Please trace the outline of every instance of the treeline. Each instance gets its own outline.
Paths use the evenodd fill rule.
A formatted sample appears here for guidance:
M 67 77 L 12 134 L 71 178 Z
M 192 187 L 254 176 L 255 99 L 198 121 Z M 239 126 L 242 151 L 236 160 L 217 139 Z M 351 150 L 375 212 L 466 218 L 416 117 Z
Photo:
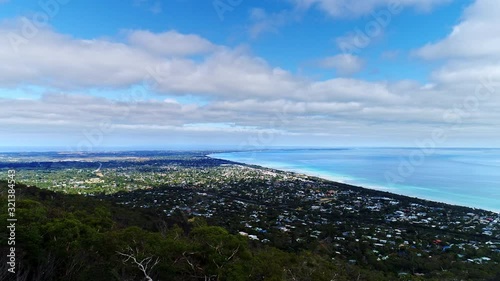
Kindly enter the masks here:
M 226 280 L 230 281 L 249 280 L 308 280 L 312 281 L 335 280 L 424 280 L 423 276 L 399 275 L 397 270 L 388 266 L 383 271 L 359 267 L 342 260 L 335 260 L 320 250 L 288 252 L 256 242 L 248 241 L 245 237 L 231 234 L 221 227 L 210 226 L 200 219 L 189 219 L 181 211 L 168 218 L 163 214 L 145 210 L 133 210 L 94 198 L 56 193 L 17 184 L 16 189 L 16 243 L 15 247 L 16 263 L 15 274 L 8 272 L 8 230 L 0 233 L 1 256 L 0 261 L 0 280 L 38 281 L 63 280 L 173 280 Z M 8 218 L 7 205 L 7 182 L 0 182 L 1 204 L 0 220 L 4 229 Z M 455 276 L 445 273 L 434 280 L 471 280 L 471 276 Z M 483 281 L 485 272 L 476 277 Z M 489 280 L 497 280 L 494 275 Z

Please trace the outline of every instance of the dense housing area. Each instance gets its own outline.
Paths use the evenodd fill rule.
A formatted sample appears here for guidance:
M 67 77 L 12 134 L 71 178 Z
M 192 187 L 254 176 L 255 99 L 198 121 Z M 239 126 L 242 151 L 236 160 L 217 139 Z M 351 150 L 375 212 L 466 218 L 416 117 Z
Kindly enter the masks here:
M 56 223 L 69 217 L 77 223 L 88 224 L 87 220 L 98 210 L 108 213 L 110 208 L 118 208 L 139 214 L 148 213 L 144 223 L 138 223 L 143 230 L 147 221 L 155 221 L 154 226 L 144 230 L 166 234 L 178 229 L 191 240 L 190 233 L 199 226 L 222 226 L 225 238 L 244 242 L 249 249 L 273 249 L 309 260 L 301 255 L 312 255 L 332 271 L 347 276 L 355 271 L 366 280 L 375 273 L 390 279 L 404 278 L 411 280 L 438 278 L 436 280 L 493 280 L 499 274 L 500 250 L 500 217 L 497 213 L 427 201 L 333 182 L 307 176 L 209 158 L 202 152 L 135 152 L 79 155 L 42 154 L 25 158 L 15 155 L 2 155 L 2 176 L 6 175 L 8 169 L 16 169 L 18 181 L 48 190 L 43 192 L 45 199 L 38 203 L 22 202 L 40 208 L 38 215 L 48 223 Z M 279 275 L 284 279 L 229 279 L 218 263 L 213 272 L 205 268 L 211 261 L 203 261 L 208 263 L 184 273 L 195 281 L 207 275 L 210 280 L 324 280 L 320 279 L 292 279 L 293 273 Z M 78 206 L 65 206 L 63 217 L 54 215 L 57 205 L 49 194 L 71 198 L 81 198 L 74 202 L 84 204 L 85 214 L 77 212 Z M 130 223 L 117 223 L 117 217 L 107 215 L 107 231 L 123 231 Z M 31 239 L 43 239 L 24 243 L 43 243 L 49 230 L 42 227 Z M 185 252 L 176 257 L 190 263 L 191 259 Z M 105 207 L 89 208 L 86 201 Z M 160 271 L 151 270 L 152 274 L 162 275 Z M 57 240 L 59 234 L 50 234 Z M 231 258 L 227 263 L 237 262 Z M 35 196 L 29 200 L 40 200 Z

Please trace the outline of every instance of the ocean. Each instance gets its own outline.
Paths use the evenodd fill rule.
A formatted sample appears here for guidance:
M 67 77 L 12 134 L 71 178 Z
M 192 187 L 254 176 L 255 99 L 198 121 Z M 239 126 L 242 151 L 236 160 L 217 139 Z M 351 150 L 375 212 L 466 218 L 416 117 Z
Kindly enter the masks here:
M 335 149 L 268 150 L 220 153 L 210 155 L 210 157 L 282 170 L 296 172 L 344 183 L 440 202 L 500 212 L 500 149 L 484 149 L 458 148 L 436 149 L 404 148 L 343 148 Z

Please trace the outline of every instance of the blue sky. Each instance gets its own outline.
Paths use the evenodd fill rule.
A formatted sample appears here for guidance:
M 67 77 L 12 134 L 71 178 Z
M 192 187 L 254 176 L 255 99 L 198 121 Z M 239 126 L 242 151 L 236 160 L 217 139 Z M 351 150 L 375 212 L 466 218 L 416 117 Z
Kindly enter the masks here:
M 140 0 L 120 1 L 116 0 L 104 1 L 71 1 L 65 5 L 60 5 L 60 12 L 50 20 L 50 25 L 55 31 L 79 38 L 90 39 L 105 37 L 111 37 L 120 40 L 121 33 L 125 30 L 141 29 L 159 33 L 169 30 L 175 30 L 181 33 L 197 34 L 217 44 L 235 47 L 239 45 L 248 45 L 254 54 L 265 58 L 270 64 L 279 66 L 289 71 L 296 73 L 302 69 L 325 78 L 332 77 L 332 71 L 315 69 L 310 62 L 342 52 L 335 43 L 335 39 L 355 31 L 357 29 L 363 30 L 368 23 L 374 20 L 374 16 L 387 10 L 383 5 L 369 13 L 358 18 L 350 17 L 338 19 L 333 19 L 317 8 L 304 12 L 297 12 L 298 19 L 288 19 L 289 23 L 285 24 L 276 23 L 276 28 L 269 27 L 254 39 L 247 30 L 256 22 L 251 19 L 252 10 L 261 9 L 270 14 L 293 10 L 292 1 L 263 1 L 258 6 L 252 1 L 240 1 L 242 3 L 231 8 L 230 1 L 219 1 L 223 6 L 216 5 L 217 1 L 162 1 Z M 434 42 L 447 35 L 459 19 L 466 1 L 458 1 L 447 5 L 439 5 L 431 12 L 405 7 L 402 12 L 391 16 L 392 22 L 380 35 L 372 40 L 376 42 L 359 52 L 360 56 L 373 66 L 368 69 L 381 71 L 376 76 L 365 70 L 356 77 L 369 79 L 405 79 L 410 78 L 426 81 L 429 68 L 426 64 L 401 56 L 394 60 L 389 67 L 379 66 L 383 52 L 392 51 L 408 52 L 429 42 Z M 10 1 L 5 4 L 0 15 L 4 18 L 13 18 L 21 16 L 32 17 L 35 13 L 44 11 L 37 1 Z M 160 9 L 152 11 L 157 4 Z M 221 20 L 219 13 L 223 16 Z
M 497 133 L 490 129 L 497 124 L 495 107 L 500 101 L 495 94 L 499 73 L 497 49 L 500 45 L 494 35 L 500 28 L 495 15 L 499 6 L 492 0 L 461 1 L 445 0 L 371 0 L 363 1 L 329 0 L 215 1 L 169 0 L 81 1 L 73 0 L 27 1 L 2 0 L 0 4 L 0 35 L 2 39 L 0 72 L 1 146 L 55 146 L 75 150 L 93 150 L 116 146 L 163 148 L 183 146 L 259 148 L 273 146 L 410 146 L 432 137 L 435 130 L 446 132 L 446 141 L 432 140 L 436 146 L 499 146 Z

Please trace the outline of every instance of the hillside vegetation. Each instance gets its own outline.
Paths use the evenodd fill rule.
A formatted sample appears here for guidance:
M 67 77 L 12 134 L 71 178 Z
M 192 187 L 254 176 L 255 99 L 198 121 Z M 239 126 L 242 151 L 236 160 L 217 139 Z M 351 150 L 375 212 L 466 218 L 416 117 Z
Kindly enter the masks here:
M 384 271 L 359 267 L 342 260 L 333 260 L 322 254 L 321 247 L 312 251 L 288 252 L 253 241 L 239 235 L 233 235 L 223 228 L 209 225 L 202 219 L 189 219 L 180 211 L 167 219 L 153 211 L 131 209 L 93 198 L 75 195 L 67 195 L 17 184 L 16 191 L 16 274 L 7 273 L 8 233 L 3 231 L 0 237 L 1 253 L 0 280 L 27 280 L 31 281 L 70 280 L 226 280 L 234 281 L 242 280 L 350 280 L 499 280 L 499 275 L 494 276 L 495 269 L 473 264 L 468 268 L 457 268 L 457 272 L 437 271 L 433 276 L 424 278 L 412 275 L 398 275 L 398 266 L 387 263 Z M 7 210 L 7 182 L 0 182 L 2 210 Z M 1 212 L 0 217 L 3 225 L 7 220 L 7 212 Z M 430 264 L 423 266 L 436 267 Z

